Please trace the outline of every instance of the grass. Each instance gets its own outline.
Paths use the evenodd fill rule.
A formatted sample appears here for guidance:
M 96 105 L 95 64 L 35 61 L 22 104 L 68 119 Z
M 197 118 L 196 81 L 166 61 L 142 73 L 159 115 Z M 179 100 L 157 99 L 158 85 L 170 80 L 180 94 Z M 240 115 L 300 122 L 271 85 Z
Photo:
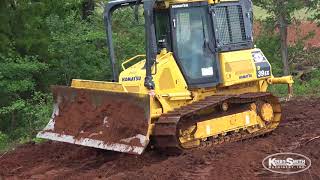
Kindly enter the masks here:
M 307 20 L 312 17 L 312 16 L 314 13 L 313 11 L 309 11 L 305 8 L 304 8 L 300 10 L 295 12 L 293 16 L 299 20 Z M 267 11 L 260 7 L 256 6 L 255 5 L 253 9 L 254 11 L 254 15 L 256 19 L 261 20 L 265 19 L 270 16 Z
M 294 96 L 307 96 L 320 97 L 320 88 L 319 90 L 320 84 L 320 70 L 316 70 L 312 72 L 311 75 L 310 79 L 306 81 L 298 80 L 300 79 L 295 79 L 295 82 L 293 86 Z M 274 85 L 269 87 L 269 90 L 273 93 L 278 96 L 283 97 L 287 96 L 287 85 Z

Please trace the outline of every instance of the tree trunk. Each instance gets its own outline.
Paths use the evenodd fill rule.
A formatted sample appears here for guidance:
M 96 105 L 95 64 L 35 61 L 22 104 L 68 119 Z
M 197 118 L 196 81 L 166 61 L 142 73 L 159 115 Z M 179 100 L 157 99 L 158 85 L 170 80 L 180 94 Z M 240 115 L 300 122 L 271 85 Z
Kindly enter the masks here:
M 82 7 L 82 17 L 83 19 L 87 19 L 88 16 L 92 15 L 93 12 L 95 7 L 95 1 L 93 0 L 83 0 Z
M 15 111 L 12 111 L 11 118 L 11 131 L 14 131 L 16 127 L 16 120 Z
M 279 28 L 280 32 L 281 46 L 281 54 L 282 58 L 283 66 L 284 75 L 289 75 L 290 73 L 288 59 L 288 44 L 287 40 L 288 32 L 288 26 L 287 21 L 285 15 L 285 13 L 280 13 L 278 18 L 280 27 Z

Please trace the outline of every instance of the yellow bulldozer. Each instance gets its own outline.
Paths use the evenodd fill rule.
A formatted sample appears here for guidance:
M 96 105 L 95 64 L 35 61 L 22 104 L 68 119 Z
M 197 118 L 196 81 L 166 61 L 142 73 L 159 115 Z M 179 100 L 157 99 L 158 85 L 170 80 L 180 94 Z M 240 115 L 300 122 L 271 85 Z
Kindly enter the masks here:
M 53 114 L 47 126 L 36 137 L 103 149 L 134 154 L 142 154 L 147 146 L 164 150 L 183 150 L 195 148 L 215 146 L 223 143 L 237 141 L 265 134 L 274 130 L 279 124 L 281 117 L 281 107 L 278 98 L 268 92 L 268 86 L 274 84 L 287 84 L 289 97 L 292 93 L 293 80 L 291 76 L 279 77 L 273 77 L 271 66 L 261 50 L 255 47 L 253 43 L 253 13 L 251 0 L 120 0 L 107 2 L 104 13 L 109 51 L 113 72 L 113 82 L 73 79 L 71 87 L 59 86 L 52 87 L 55 104 Z M 112 15 L 115 10 L 129 6 L 143 6 L 143 10 L 145 33 L 145 55 L 137 55 L 123 62 L 119 73 L 120 64 L 115 58 L 112 34 Z

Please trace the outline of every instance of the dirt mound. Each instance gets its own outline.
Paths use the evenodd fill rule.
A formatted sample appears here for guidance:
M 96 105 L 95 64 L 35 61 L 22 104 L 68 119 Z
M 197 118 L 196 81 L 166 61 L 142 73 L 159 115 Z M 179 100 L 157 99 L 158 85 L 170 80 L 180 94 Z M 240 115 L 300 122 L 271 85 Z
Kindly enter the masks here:
M 298 24 L 293 24 L 288 27 L 288 43 L 291 45 L 295 44 L 299 41 L 298 40 L 305 38 L 304 37 L 308 36 L 309 33 L 314 33 L 314 35 L 308 39 L 307 39 L 305 43 L 305 47 L 309 48 L 310 47 L 315 47 L 319 48 L 320 46 L 320 29 L 317 25 L 316 23 L 308 22 L 309 21 L 305 21 Z M 259 37 L 259 35 L 261 32 L 261 25 L 257 22 L 255 22 L 254 27 L 254 35 L 255 37 Z
M 65 87 L 55 89 L 54 94 L 60 94 L 55 96 L 55 99 L 60 99 L 59 108 L 59 114 L 54 119 L 55 123 L 53 132 L 60 133 L 58 134 L 72 135 L 78 139 L 83 138 L 89 138 L 99 140 L 106 142 L 116 142 L 122 139 L 134 137 L 138 134 L 146 135 L 148 127 L 148 118 L 146 115 L 145 108 L 131 102 L 138 102 L 135 97 L 130 97 L 130 95 L 124 94 L 120 97 L 115 93 L 87 90 L 65 88 Z M 130 98 L 135 98 L 134 100 L 130 100 Z
M 299 39 L 297 38 L 302 38 L 306 36 L 310 33 L 314 33 L 314 35 L 309 39 L 304 43 L 306 43 L 305 46 L 308 47 L 320 47 L 320 29 L 317 25 L 316 23 L 308 22 L 302 22 L 302 23 L 297 25 L 293 25 L 289 26 L 288 33 L 288 38 L 289 44 L 296 44 Z
M 143 155 L 139 156 L 125 154 L 61 143 L 52 142 L 48 142 L 40 144 L 27 144 L 19 147 L 0 158 L 0 177 L 11 179 L 79 179 L 194 179 L 265 179 L 276 178 L 304 180 L 311 179 L 315 180 L 320 178 L 320 139 L 311 139 L 320 136 L 320 124 L 319 120 L 320 114 L 320 99 L 310 99 L 306 100 L 294 100 L 283 105 L 283 120 L 279 128 L 269 135 L 241 142 L 227 144 L 220 147 L 188 151 L 178 156 L 168 156 L 157 152 L 153 150 L 146 151 Z M 293 175 L 284 175 L 272 173 L 266 170 L 262 166 L 262 160 L 267 156 L 279 152 L 291 152 L 300 153 L 308 157 L 312 160 L 312 167 L 307 171 Z

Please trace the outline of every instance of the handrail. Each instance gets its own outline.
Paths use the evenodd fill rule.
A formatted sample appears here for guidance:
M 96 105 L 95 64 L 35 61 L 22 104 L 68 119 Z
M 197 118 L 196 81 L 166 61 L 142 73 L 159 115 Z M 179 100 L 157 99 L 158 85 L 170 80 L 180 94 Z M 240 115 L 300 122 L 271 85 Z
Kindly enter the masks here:
M 165 57 L 167 57 L 167 56 L 172 54 L 172 52 L 167 52 L 167 53 L 160 57 L 160 58 L 156 60 L 157 62 L 161 60 Z
M 139 54 L 141 55 L 137 55 L 127 60 L 121 64 L 122 69 L 125 70 L 126 69 L 124 65 L 132 61 L 137 58 L 142 57 L 146 57 L 146 55 L 145 55 Z M 171 54 L 173 53 L 169 52 L 167 53 L 159 58 L 159 59 L 156 60 L 157 62 L 165 57 L 166 57 Z
M 137 55 L 127 60 L 121 64 L 122 69 L 125 70 L 126 69 L 124 65 L 128 63 L 137 58 L 142 57 L 146 57 L 146 55 Z

